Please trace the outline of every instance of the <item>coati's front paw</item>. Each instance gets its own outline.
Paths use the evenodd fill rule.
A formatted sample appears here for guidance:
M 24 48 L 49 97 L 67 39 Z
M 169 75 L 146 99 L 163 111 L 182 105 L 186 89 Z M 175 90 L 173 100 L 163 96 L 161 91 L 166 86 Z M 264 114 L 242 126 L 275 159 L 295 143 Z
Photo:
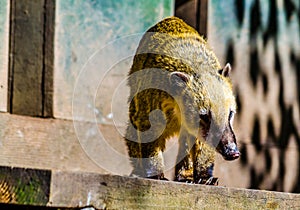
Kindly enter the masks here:
M 188 183 L 194 183 L 193 173 L 193 169 L 192 168 L 188 169 L 184 168 L 181 168 L 178 172 L 175 177 L 175 181 L 179 182 Z
M 168 179 L 164 177 L 164 173 L 160 173 L 160 174 L 148 177 L 146 178 L 153 179 L 161 180 L 170 181 Z
M 193 184 L 195 182 L 191 179 L 177 179 L 174 181 L 178 182 L 187 183 Z
M 175 179 L 175 181 L 180 182 L 194 184 L 200 184 L 209 185 L 213 185 L 217 186 L 218 184 L 219 179 L 215 177 L 212 177 L 200 178 L 196 180 L 195 180 L 191 178 L 188 177 L 184 178 Z
M 194 183 L 194 181 L 191 173 L 184 173 L 182 172 L 187 172 L 182 170 L 181 173 L 177 174 L 174 181 L 186 183 Z

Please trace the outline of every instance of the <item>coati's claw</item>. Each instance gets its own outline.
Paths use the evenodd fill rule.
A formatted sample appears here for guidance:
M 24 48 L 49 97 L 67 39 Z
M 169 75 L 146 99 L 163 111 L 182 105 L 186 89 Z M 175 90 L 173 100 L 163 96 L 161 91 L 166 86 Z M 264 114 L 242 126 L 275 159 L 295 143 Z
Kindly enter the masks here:
M 218 184 L 218 178 L 214 177 L 210 177 L 206 182 L 205 184 L 208 185 L 213 185 L 217 186 Z
M 217 186 L 218 184 L 219 179 L 216 177 L 210 177 L 208 178 L 200 178 L 197 183 L 197 184 L 212 185 Z
M 189 179 L 181 179 L 179 180 L 175 180 L 175 181 L 184 183 L 193 184 L 194 184 L 193 180 Z
M 208 185 L 213 185 L 217 186 L 218 184 L 219 179 L 215 177 L 210 177 L 206 182 L 205 184 Z

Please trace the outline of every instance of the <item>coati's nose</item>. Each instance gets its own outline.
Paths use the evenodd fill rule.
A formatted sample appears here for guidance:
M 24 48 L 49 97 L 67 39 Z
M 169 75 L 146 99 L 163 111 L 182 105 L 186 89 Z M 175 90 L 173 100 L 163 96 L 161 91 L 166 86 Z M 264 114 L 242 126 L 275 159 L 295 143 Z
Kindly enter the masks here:
M 235 159 L 239 158 L 240 154 L 240 152 L 238 151 L 232 154 L 232 158 Z
M 236 147 L 235 149 L 231 150 L 224 156 L 225 160 L 234 160 L 240 157 L 240 153 Z

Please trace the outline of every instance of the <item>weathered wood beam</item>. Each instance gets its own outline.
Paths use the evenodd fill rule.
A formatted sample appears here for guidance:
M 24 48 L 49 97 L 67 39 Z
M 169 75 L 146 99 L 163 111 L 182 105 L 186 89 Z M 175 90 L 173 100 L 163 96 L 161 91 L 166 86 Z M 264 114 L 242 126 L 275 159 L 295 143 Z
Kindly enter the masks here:
M 211 186 L 180 183 L 169 181 L 162 181 L 112 175 L 106 175 L 94 173 L 38 170 L 29 169 L 11 168 L 4 167 L 0 171 L 0 182 L 6 182 L 10 190 L 8 193 L 13 193 L 16 199 L 8 203 L 23 204 L 53 206 L 65 208 L 92 207 L 96 209 L 296 209 L 300 208 L 300 194 L 296 194 L 276 192 Z M 24 196 L 25 188 L 27 193 L 32 192 L 33 198 L 28 195 Z M 18 195 L 22 195 L 23 200 L 18 199 Z M 51 172 L 51 179 L 49 178 Z M 48 193 L 50 188 L 50 194 Z M 23 199 L 26 198 L 31 200 Z
M 197 17 L 196 23 L 196 27 L 199 33 L 207 37 L 207 28 L 208 4 L 209 2 L 206 0 L 196 0 L 197 7 L 196 14 L 196 19 Z
M 92 146 L 88 151 L 84 149 L 80 143 L 80 139 L 75 130 L 73 121 L 57 119 L 47 119 L 24 116 L 14 115 L 6 113 L 0 113 L 0 165 L 7 166 L 55 170 L 80 171 L 100 173 L 112 172 L 121 175 L 128 175 L 132 170 L 127 153 L 125 142 L 115 126 L 111 125 L 103 125 L 99 124 L 97 128 L 88 122 L 82 123 L 83 128 L 81 130 L 81 134 L 96 133 L 101 133 L 103 136 L 95 141 L 100 140 L 123 156 L 120 157 L 108 152 L 101 153 L 101 147 L 103 146 L 100 142 L 96 147 Z M 243 161 L 227 162 L 221 156 L 217 156 L 214 175 L 219 178 L 219 186 L 226 186 L 244 188 L 250 188 L 253 180 L 259 181 L 260 174 L 255 177 L 251 177 L 251 172 L 252 168 L 245 165 Z M 244 145 L 247 150 L 246 158 L 251 163 L 255 163 L 257 167 L 261 169 L 259 173 L 269 177 L 269 183 L 265 183 L 260 189 L 273 189 L 271 184 L 281 178 L 276 173 L 272 173 L 265 170 L 264 153 L 257 154 L 253 145 Z M 297 183 L 297 174 L 292 170 L 295 168 L 288 167 L 285 173 L 289 179 L 285 182 L 288 187 L 286 189 L 292 189 Z M 169 169 L 166 174 L 168 179 L 173 179 L 174 171 L 171 167 L 175 162 L 176 154 L 169 154 L 165 159 Z M 297 160 L 298 149 L 295 144 L 295 147 L 289 147 L 286 158 L 286 164 L 290 164 L 289 160 Z M 167 145 L 167 149 L 172 147 L 176 148 L 177 139 L 171 139 Z M 269 152 L 276 155 L 280 150 L 280 148 L 272 147 Z M 272 164 L 277 165 L 276 158 Z
M 10 33 L 10 54 L 9 91 L 8 95 L 9 99 L 9 112 L 16 114 L 44 117 L 52 117 L 52 111 L 53 77 L 53 62 L 54 30 L 55 0 L 22 0 L 24 1 L 11 0 Z

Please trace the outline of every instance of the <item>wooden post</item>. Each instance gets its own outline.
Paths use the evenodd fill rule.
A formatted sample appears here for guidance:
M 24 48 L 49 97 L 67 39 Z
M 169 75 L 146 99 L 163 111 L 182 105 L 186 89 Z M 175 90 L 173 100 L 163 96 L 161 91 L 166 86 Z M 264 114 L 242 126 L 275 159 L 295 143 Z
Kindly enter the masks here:
M 53 59 L 53 45 L 54 23 L 54 0 L 25 0 L 21 1 L 15 0 L 11 0 L 11 7 L 10 56 L 10 71 L 9 108 L 10 113 L 42 117 L 52 115 Z
M 199 33 L 204 36 L 207 37 L 207 25 L 208 5 L 208 1 L 206 0 L 196 0 L 197 4 L 196 9 L 197 7 L 196 18 L 196 27 Z
M 207 37 L 207 29 L 208 1 L 206 0 L 192 0 L 188 1 L 182 0 L 176 0 L 175 3 L 175 16 L 176 16 L 182 19 L 190 25 L 194 27 L 199 33 L 205 37 Z
M 43 80 L 43 116 L 46 117 L 52 117 L 53 115 L 53 84 L 54 62 L 54 41 L 55 19 L 55 0 L 45 0 L 45 13 L 44 18 L 45 16 L 44 33 L 44 40 L 45 44 L 44 47 Z

